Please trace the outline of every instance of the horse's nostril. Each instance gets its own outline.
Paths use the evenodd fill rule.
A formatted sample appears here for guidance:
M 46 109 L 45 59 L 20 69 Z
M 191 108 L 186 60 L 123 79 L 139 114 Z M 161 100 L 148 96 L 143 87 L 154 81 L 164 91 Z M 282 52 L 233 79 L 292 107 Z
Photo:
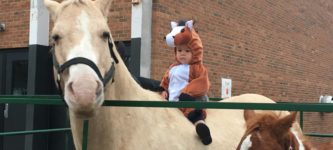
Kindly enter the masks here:
M 175 36 L 171 36 L 174 38 L 175 38 Z
M 166 36 L 165 35 L 163 39 L 166 40 Z
M 73 82 L 71 82 L 68 84 L 69 92 L 72 93 L 74 95 Z
M 96 81 L 97 82 L 96 95 L 97 96 L 99 96 L 102 92 L 102 84 L 100 82 Z

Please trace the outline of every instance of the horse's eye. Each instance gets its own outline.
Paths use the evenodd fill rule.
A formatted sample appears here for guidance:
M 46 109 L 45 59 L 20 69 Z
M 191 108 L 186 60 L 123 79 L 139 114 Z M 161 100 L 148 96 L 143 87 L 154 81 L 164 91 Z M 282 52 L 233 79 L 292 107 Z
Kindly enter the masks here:
M 54 34 L 53 36 L 52 34 L 52 38 L 54 42 L 58 42 L 61 38 L 58 34 Z
M 182 34 L 185 30 L 184 27 L 181 31 Z
M 107 39 L 111 38 L 110 37 L 110 33 L 106 31 L 104 33 L 103 31 L 102 38 Z
M 261 128 L 260 125 L 258 125 L 254 127 L 253 131 L 257 132 L 260 131 Z

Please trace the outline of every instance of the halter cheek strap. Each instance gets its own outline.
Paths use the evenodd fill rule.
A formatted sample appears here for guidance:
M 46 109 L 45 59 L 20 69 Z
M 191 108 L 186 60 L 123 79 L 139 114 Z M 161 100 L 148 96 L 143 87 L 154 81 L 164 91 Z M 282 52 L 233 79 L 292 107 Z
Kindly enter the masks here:
M 294 147 L 293 141 L 293 137 L 291 133 L 290 137 L 290 141 L 289 145 L 288 150 L 294 150 L 293 146 Z

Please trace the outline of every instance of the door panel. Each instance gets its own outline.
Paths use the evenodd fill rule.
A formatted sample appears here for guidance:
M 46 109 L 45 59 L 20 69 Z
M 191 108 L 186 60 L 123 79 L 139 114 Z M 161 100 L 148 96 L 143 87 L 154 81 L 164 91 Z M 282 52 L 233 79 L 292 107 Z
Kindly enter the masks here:
M 6 94 L 15 95 L 26 95 L 27 89 L 27 82 L 28 68 L 27 53 L 25 57 L 23 53 L 19 54 L 8 54 L 6 62 L 7 66 L 6 73 Z M 26 118 L 24 114 L 26 114 L 26 105 L 21 104 L 10 104 L 8 108 L 8 117 L 5 119 L 4 128 L 5 131 L 20 131 L 25 130 L 25 122 Z M 4 150 L 17 149 L 24 149 L 25 136 L 18 135 L 16 136 L 9 136 L 4 138 Z
M 66 107 L 62 106 L 44 106 L 34 105 L 33 110 L 33 119 L 28 115 L 31 105 L 19 104 L 9 104 L 8 117 L 4 117 L 5 104 L 0 104 L 0 132 L 21 131 L 26 130 L 28 126 L 32 124 L 32 129 L 61 128 L 69 126 L 67 115 Z M 0 94 L 5 95 L 26 95 L 29 75 L 28 68 L 28 50 L 27 49 L 22 49 L 0 50 Z M 24 150 L 30 147 L 35 150 L 43 150 L 47 149 L 52 150 L 69 150 L 74 149 L 70 132 L 65 133 L 63 132 L 53 132 L 55 133 L 34 134 L 32 140 L 23 135 L 11 136 L 0 136 L 0 150 Z M 52 80 L 47 80 L 48 78 L 52 78 L 52 59 L 43 59 L 38 63 L 49 63 L 49 70 L 42 66 L 42 69 L 38 68 L 40 72 L 36 71 L 34 77 L 38 78 L 37 88 L 35 87 L 41 94 L 45 94 L 57 93 L 49 86 L 54 86 Z M 45 55 L 38 55 L 39 58 L 44 58 Z M 30 68 L 37 70 L 35 66 Z M 44 89 L 37 89 L 41 87 Z M 51 62 L 44 62 L 49 61 Z
M 0 82 L 1 86 L 1 94 L 10 95 L 26 95 L 27 90 L 28 60 L 27 62 L 28 55 L 27 51 L 23 50 L 16 50 L 12 51 L 9 51 L 5 53 L 0 53 L 2 59 L 2 63 L 0 63 L 2 69 L 1 74 Z M 10 104 L 6 106 L 7 111 L 7 115 L 5 118 L 4 114 L 5 104 L 3 104 L 0 109 L 1 122 L 0 128 L 1 132 L 20 131 L 25 129 L 25 123 L 26 105 L 20 104 Z M 17 149 L 24 150 L 25 141 L 25 137 L 21 135 L 15 136 L 5 136 L 0 138 L 0 143 L 1 149 L 6 150 L 12 150 Z

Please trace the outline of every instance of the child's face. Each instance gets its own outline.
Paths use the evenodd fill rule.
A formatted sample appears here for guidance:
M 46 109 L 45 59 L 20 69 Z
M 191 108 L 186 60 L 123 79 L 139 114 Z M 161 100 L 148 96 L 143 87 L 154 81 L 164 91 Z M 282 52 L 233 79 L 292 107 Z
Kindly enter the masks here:
M 180 63 L 185 64 L 189 64 L 191 62 L 192 58 L 192 52 L 190 48 L 186 45 L 179 45 L 181 46 L 176 46 L 176 58 Z

